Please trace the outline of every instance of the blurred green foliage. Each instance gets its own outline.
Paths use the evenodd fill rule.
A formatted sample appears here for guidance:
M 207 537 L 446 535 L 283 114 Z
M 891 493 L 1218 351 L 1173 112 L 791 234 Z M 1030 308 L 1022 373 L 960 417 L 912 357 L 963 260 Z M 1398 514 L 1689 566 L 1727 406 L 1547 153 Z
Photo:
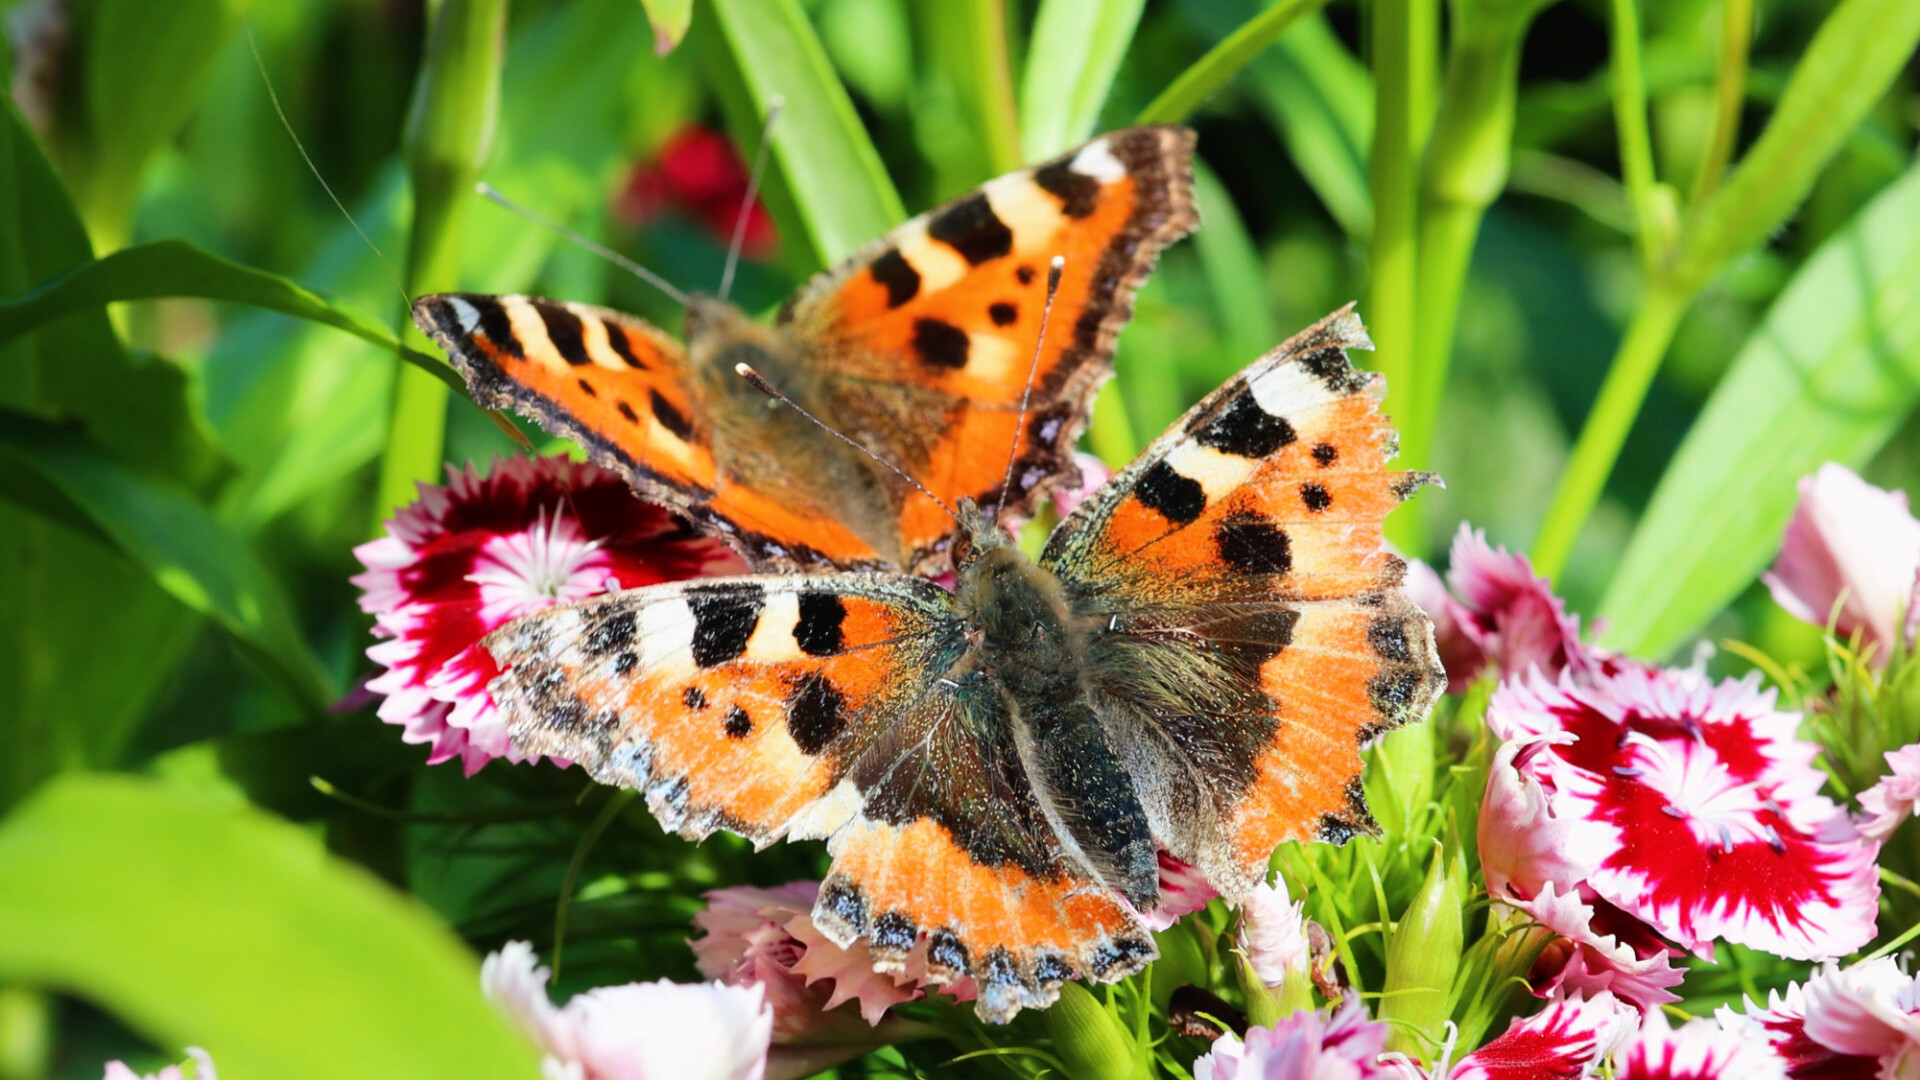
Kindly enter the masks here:
M 430 769 L 364 706 L 327 710 L 368 672 L 350 552 L 392 494 L 429 464 L 516 452 L 497 423 L 423 373 L 401 294 L 423 286 L 534 292 L 623 308 L 677 328 L 674 304 L 555 235 L 465 196 L 472 175 L 692 289 L 719 282 L 726 239 L 692 214 L 636 212 L 635 179 L 688 126 L 724 127 L 750 155 L 773 95 L 784 97 L 766 190 L 779 248 L 743 267 L 734 295 L 757 310 L 902 217 L 1142 112 L 1199 129 L 1201 232 L 1169 253 L 1140 297 L 1094 428 L 1094 449 L 1117 460 L 1283 336 L 1352 298 L 1376 321 L 1411 457 L 1446 477 L 1397 528 L 1410 553 L 1439 555 L 1461 521 L 1525 549 L 1556 504 L 1553 567 L 1576 608 L 1613 615 L 1624 643 L 1665 653 L 1696 637 L 1748 639 L 1787 663 L 1818 664 L 1819 637 L 1785 621 L 1750 583 L 1771 552 L 1799 475 L 1832 456 L 1895 488 L 1920 482 L 1913 404 L 1920 387 L 1920 223 L 1913 155 L 1920 103 L 1913 5 L 1887 0 L 1457 2 L 1443 23 L 1437 0 L 1264 4 L 1256 0 L 521 0 L 467 45 L 480 72 L 439 97 L 420 89 L 430 27 L 464 1 L 5 0 L 6 70 L 16 98 L 0 120 L 0 808 L 0 975 L 31 989 L 9 997 L 2 1072 L 92 1079 L 107 1055 L 170 1060 L 180 1042 L 230 1033 L 233 1076 L 364 1075 L 351 1053 L 298 1074 L 279 1056 L 358 1040 L 374 1056 L 441 1048 L 446 1075 L 507 1075 L 466 952 L 521 937 L 550 950 L 563 871 L 609 794 L 554 768 Z M 726 836 L 690 849 L 629 802 L 591 850 L 570 906 L 561 989 L 692 973 L 687 921 L 705 887 L 818 875 L 817 845 L 753 852 Z M 1473 772 L 1433 782 L 1432 736 L 1390 754 L 1409 771 L 1369 778 L 1388 838 L 1335 851 L 1282 853 L 1293 884 L 1376 876 L 1365 897 L 1312 889 L 1309 913 L 1333 929 L 1381 923 L 1472 836 Z M 267 949 L 316 1003 L 307 1041 L 248 1049 L 242 1035 L 292 1006 L 272 978 L 240 978 L 242 948 Z M 1352 972 L 1377 986 L 1388 944 L 1363 934 L 1340 943 Z M 434 131 L 470 157 L 423 186 Z M 1614 387 L 1578 467 L 1566 464 L 1604 384 Z M 301 161 L 304 152 L 368 237 L 363 240 Z M 990 1057 L 954 1069 L 999 1075 L 1029 1063 Z M 145 780 L 50 778 L 89 769 L 149 773 Z M 203 991 L 204 1007 L 160 1007 L 156 995 Z M 923 1045 L 903 1053 L 927 1068 L 953 1053 Z M 423 220 L 452 223 L 422 252 Z

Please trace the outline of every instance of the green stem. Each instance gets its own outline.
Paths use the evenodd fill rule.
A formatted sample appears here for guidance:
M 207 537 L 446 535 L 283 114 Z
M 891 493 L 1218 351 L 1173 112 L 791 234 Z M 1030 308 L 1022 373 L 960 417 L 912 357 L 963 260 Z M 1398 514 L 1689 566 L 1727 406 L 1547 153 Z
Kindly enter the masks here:
M 55 1012 L 52 999 L 46 991 L 22 986 L 0 987 L 0 1080 L 42 1080 L 48 1075 L 55 1028 Z
M 1661 216 L 1657 206 L 1656 183 L 1647 114 L 1647 102 L 1641 58 L 1640 30 L 1635 0 L 1612 0 L 1613 26 L 1612 60 L 1613 100 L 1623 179 L 1636 220 L 1636 239 L 1643 268 L 1650 274 L 1659 264 L 1665 248 Z
M 1123 469 L 1140 450 L 1118 380 L 1109 383 L 1095 401 L 1087 436 L 1090 450 L 1115 471 Z
M 490 152 L 498 114 L 507 0 L 442 0 L 433 8 L 421 73 L 415 87 L 403 142 L 412 185 L 414 211 L 403 282 L 409 296 L 456 286 L 458 277 L 460 228 L 472 186 Z M 431 374 L 408 365 L 399 368 L 393 398 L 387 452 L 382 460 L 375 509 L 374 531 L 391 512 L 413 498 L 415 482 L 437 479 L 443 464 L 448 387 Z M 402 313 L 408 345 L 432 352 L 432 346 Z
M 1418 389 L 1413 377 L 1414 331 L 1417 312 L 1417 184 L 1422 143 L 1431 113 L 1431 63 L 1437 14 L 1436 0 L 1377 0 L 1372 12 L 1372 60 L 1376 84 L 1376 114 L 1370 173 L 1375 218 L 1370 250 L 1370 287 L 1367 322 L 1376 350 L 1373 366 L 1387 378 L 1390 410 L 1412 414 Z M 1416 505 L 1408 505 L 1388 521 L 1389 536 L 1408 554 L 1422 551 Z
M 1726 171 L 1738 134 L 1741 108 L 1744 102 L 1745 84 L 1754 15 L 1753 0 L 1723 0 L 1720 58 L 1715 87 L 1716 115 L 1712 138 L 1689 197 L 1688 206 L 1698 206 L 1715 188 Z
M 1485 212 L 1506 186 L 1510 166 L 1520 53 L 1532 12 L 1518 18 L 1457 30 L 1450 47 L 1445 84 L 1422 174 L 1413 373 L 1416 381 L 1413 408 L 1401 407 L 1402 454 L 1409 468 L 1426 468 L 1445 389 L 1462 297 L 1476 239 Z
M 556 908 L 552 960 L 552 975 L 557 981 L 562 969 L 562 958 L 571 905 L 585 861 L 606 830 L 628 805 L 638 796 L 640 792 L 630 789 L 624 789 L 614 792 L 580 837 L 566 867 Z
M 1136 124 L 1183 123 L 1202 104 L 1230 80 L 1300 17 L 1324 7 L 1328 0 L 1280 0 L 1240 26 L 1174 79 L 1136 118 Z
M 1532 553 L 1536 572 L 1557 579 L 1602 492 L 1679 321 L 1693 295 L 1693 290 L 1659 278 L 1652 282 L 1617 351 L 1597 399 L 1572 452 Z
M 970 71 L 961 74 L 969 83 L 975 101 L 974 110 L 981 127 L 981 136 L 993 173 L 1012 172 L 1023 164 L 1019 139 L 1017 108 L 1008 47 L 1005 0 L 970 0 L 964 8 L 972 61 Z

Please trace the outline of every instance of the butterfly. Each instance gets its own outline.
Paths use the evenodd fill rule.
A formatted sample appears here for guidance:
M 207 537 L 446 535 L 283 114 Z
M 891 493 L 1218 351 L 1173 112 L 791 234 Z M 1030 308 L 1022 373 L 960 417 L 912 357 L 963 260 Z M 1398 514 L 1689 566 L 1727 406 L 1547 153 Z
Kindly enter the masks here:
M 1011 525 L 1027 516 L 1043 493 L 1078 477 L 1069 452 L 1086 426 L 1092 397 L 1108 376 L 1117 333 L 1131 315 L 1132 298 L 1163 248 L 1198 225 L 1192 198 L 1192 131 L 1170 127 L 1140 127 L 1110 133 L 1048 163 L 1007 175 L 895 229 L 796 292 L 767 327 L 717 297 L 690 298 L 686 345 L 637 318 L 595 307 L 517 296 L 433 295 L 416 302 L 412 317 L 445 350 L 482 406 L 516 409 L 623 475 L 638 493 L 728 540 L 757 570 L 944 570 L 956 526 L 943 504 L 971 497 Z M 826 424 L 870 449 L 865 455 L 749 387 L 734 372 L 744 362 Z M 1032 354 L 1046 300 L 1047 264 L 1056 255 L 1066 259 L 1052 315 L 1056 328 L 1036 363 Z M 918 479 L 924 492 L 875 462 L 890 462 Z M 1010 474 L 1004 469 L 1006 448 L 1017 443 L 1023 451 Z M 1031 366 L 1032 408 L 1017 433 Z
M 1428 619 L 1401 588 L 1406 563 L 1383 548 L 1384 517 L 1432 476 L 1387 469 L 1397 440 L 1376 410 L 1384 380 L 1351 368 L 1345 349 L 1371 346 L 1350 306 L 1293 337 L 1208 396 L 1056 527 L 1038 560 L 1028 560 L 993 516 L 970 498 L 960 501 L 954 592 L 919 576 L 889 572 L 761 575 L 649 586 L 544 610 L 505 626 L 482 642 L 504 669 L 490 687 L 517 751 L 572 759 L 603 783 L 639 790 L 664 826 L 694 840 L 724 828 L 763 846 L 781 839 L 824 839 L 832 860 L 812 918 L 841 947 L 864 941 L 882 972 L 924 962 L 932 982 L 975 981 L 978 1015 L 995 1023 L 1053 1002 L 1066 979 L 1116 980 L 1140 970 L 1156 953 L 1140 914 L 1158 908 L 1157 850 L 1197 866 L 1226 898 L 1240 900 L 1264 879 L 1274 847 L 1290 838 L 1341 841 L 1372 828 L 1361 784 L 1361 746 L 1391 728 L 1424 718 L 1446 683 Z

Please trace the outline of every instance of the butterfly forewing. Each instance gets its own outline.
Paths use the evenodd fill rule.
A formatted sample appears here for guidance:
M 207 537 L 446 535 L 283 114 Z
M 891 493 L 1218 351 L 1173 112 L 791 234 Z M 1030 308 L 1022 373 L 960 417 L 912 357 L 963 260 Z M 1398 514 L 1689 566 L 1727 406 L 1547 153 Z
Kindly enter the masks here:
M 1394 436 L 1376 410 L 1382 381 L 1351 368 L 1343 350 L 1370 344 L 1349 308 L 1298 334 L 1205 399 L 1057 529 L 1041 562 L 1063 578 L 1081 616 L 1107 631 L 1093 637 L 1087 664 L 1161 837 L 1232 896 L 1260 879 L 1274 846 L 1287 839 L 1340 839 L 1372 827 L 1359 786 L 1361 743 L 1426 712 L 1444 684 L 1428 621 L 1399 588 L 1406 566 L 1384 548 L 1384 516 L 1429 477 L 1388 470 Z

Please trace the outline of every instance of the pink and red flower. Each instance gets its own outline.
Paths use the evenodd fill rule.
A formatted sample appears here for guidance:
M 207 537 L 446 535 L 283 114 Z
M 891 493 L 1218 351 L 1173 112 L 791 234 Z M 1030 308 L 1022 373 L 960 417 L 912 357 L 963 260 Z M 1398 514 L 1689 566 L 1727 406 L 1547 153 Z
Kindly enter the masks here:
M 1536 995 L 1558 999 L 1578 995 L 1592 1000 L 1605 993 L 1645 1011 L 1679 999 L 1670 989 L 1684 982 L 1686 970 L 1672 966 L 1678 951 L 1660 939 L 1645 924 L 1584 889 L 1570 887 L 1563 890 L 1551 881 L 1532 899 L 1506 901 L 1556 937 L 1538 957 L 1529 978 Z
M 388 522 L 388 535 L 354 549 L 367 570 L 351 580 L 362 589 L 361 608 L 375 616 L 377 642 L 367 654 L 387 670 L 369 681 L 366 689 L 384 697 L 378 711 L 381 720 L 403 727 L 405 742 L 430 744 L 429 764 L 460 758 L 469 776 L 497 756 L 519 761 L 486 688 L 500 670 L 478 641 L 512 619 L 547 606 L 626 588 L 744 569 L 744 564 L 718 541 L 700 536 L 660 507 L 637 500 L 620 476 L 593 465 L 551 457 L 500 459 L 484 478 L 471 467 L 451 471 L 448 486 L 420 485 L 420 497 Z
M 501 951 L 485 958 L 480 977 L 485 996 L 517 1023 L 542 1052 L 545 1080 L 757 1080 L 766 1076 L 774 1018 L 760 988 L 719 984 L 636 983 L 592 989 L 574 997 L 563 1007 L 555 1007 L 547 995 L 548 968 L 538 967 L 530 944 L 510 941 Z
M 1783 538 L 1782 549 L 1770 572 L 1763 577 L 1778 604 L 1799 619 L 1824 627 L 1831 617 L 1840 636 L 1861 633 L 1882 664 L 1906 631 L 1895 623 L 1901 608 L 1910 606 L 1920 579 L 1920 524 L 1909 511 L 1906 493 L 1876 488 L 1845 467 L 1830 462 L 1799 482 L 1800 498 Z M 1920 612 L 1908 611 L 1909 623 Z
M 1784 1080 L 1787 1075 L 1784 1062 L 1764 1040 L 1746 1037 L 1708 1020 L 1695 1019 L 1674 1030 L 1660 1009 L 1647 1013 L 1638 1034 L 1626 1044 L 1616 1057 L 1616 1078 L 1622 1080 Z
M 1912 1080 L 1920 1075 L 1920 981 L 1902 971 L 1891 958 L 1878 958 L 1842 971 L 1829 967 L 1805 982 L 1771 994 L 1765 1009 L 1748 1000 L 1742 1013 L 1723 1007 L 1717 1017 L 1726 1029 L 1768 1042 L 1787 1065 L 1787 1075 L 1797 1080 L 1844 1080 L 1877 1076 L 1881 1080 Z
M 1710 942 L 1723 939 L 1798 959 L 1830 958 L 1856 949 L 1873 937 L 1878 893 L 1874 845 L 1862 841 L 1834 804 L 1819 793 L 1824 777 L 1812 764 L 1818 748 L 1795 738 L 1799 716 L 1778 711 L 1754 679 L 1715 685 L 1696 672 L 1633 668 L 1556 684 L 1541 676 L 1502 685 L 1487 709 L 1487 726 L 1501 739 L 1540 747 L 1512 758 L 1516 769 L 1539 784 L 1547 811 L 1567 827 L 1551 871 L 1564 890 L 1578 883 L 1693 952 L 1708 953 Z
M 1326 1011 L 1302 1010 L 1271 1025 L 1249 1028 L 1243 1040 L 1227 1033 L 1214 1042 L 1210 1052 L 1193 1062 L 1193 1080 L 1372 1080 L 1396 1076 L 1396 1065 L 1380 1059 L 1387 1033 L 1387 1025 L 1370 1019 L 1356 994 Z
M 668 139 L 652 159 L 636 168 L 615 203 L 616 214 L 631 224 L 641 224 L 669 212 L 682 212 L 698 220 L 720 244 L 730 244 L 750 181 L 749 171 L 732 143 L 725 135 L 699 126 L 687 126 Z M 748 209 L 742 251 L 755 259 L 770 254 L 777 243 L 777 232 L 769 212 L 757 199 Z
M 1219 894 L 1198 867 L 1175 858 L 1163 851 L 1158 851 L 1160 906 L 1151 912 L 1137 913 L 1149 929 L 1158 932 L 1168 929 L 1186 915 L 1202 909 Z
M 1496 665 L 1504 676 L 1523 676 L 1536 667 L 1551 678 L 1570 668 L 1584 672 L 1597 662 L 1580 640 L 1579 618 L 1566 611 L 1564 601 L 1553 593 L 1550 583 L 1535 574 L 1526 556 L 1491 546 L 1483 532 L 1462 525 L 1451 547 L 1446 581 L 1452 592 L 1442 589 L 1430 569 L 1410 576 L 1410 590 L 1435 623 L 1437 648 L 1449 676 L 1449 691 L 1460 692 L 1489 664 Z
M 1640 1012 L 1603 991 L 1591 997 L 1574 996 L 1555 1001 L 1534 1015 L 1515 1019 L 1504 1033 L 1467 1055 L 1450 1070 L 1442 1070 L 1434 1080 L 1580 1080 L 1593 1075 L 1602 1060 L 1635 1032 L 1640 1022 Z
M 1884 754 L 1889 771 L 1882 779 L 1859 795 L 1858 800 L 1864 815 L 1858 826 L 1862 835 L 1883 843 L 1900 824 L 1920 810 L 1920 742 Z

